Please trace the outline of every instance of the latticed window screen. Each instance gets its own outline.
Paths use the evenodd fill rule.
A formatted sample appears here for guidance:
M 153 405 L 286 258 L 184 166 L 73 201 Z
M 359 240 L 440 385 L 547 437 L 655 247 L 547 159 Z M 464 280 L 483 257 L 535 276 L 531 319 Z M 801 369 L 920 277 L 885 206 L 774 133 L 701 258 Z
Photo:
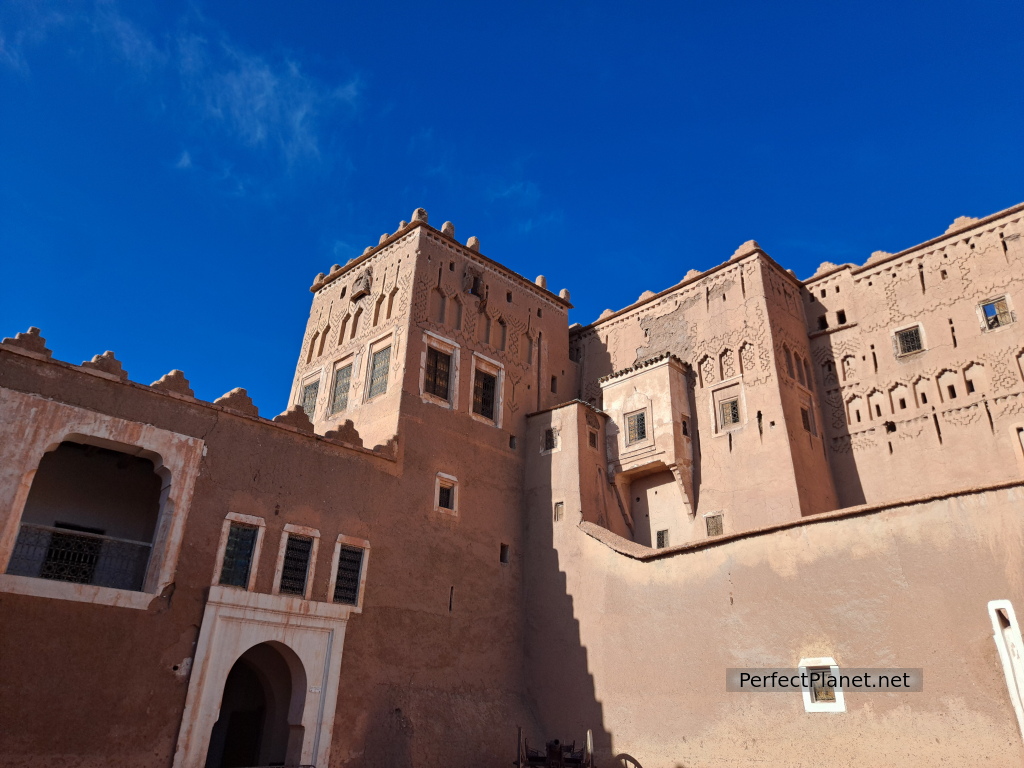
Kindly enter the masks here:
M 235 523 L 231 523 L 227 540 L 219 583 L 223 585 L 247 588 L 258 532 L 258 527 Z
M 341 545 L 339 555 L 338 567 L 333 596 L 333 602 L 354 605 L 358 605 L 359 587 L 359 582 L 364 550 L 361 548 Z
M 351 381 L 352 365 L 350 364 L 337 370 L 335 374 L 334 385 L 332 394 L 331 413 L 337 413 L 347 408 Z
M 810 676 L 812 701 L 816 703 L 834 703 L 836 700 L 835 687 L 829 684 L 834 681 L 831 668 L 827 667 L 821 668 L 811 668 L 807 670 Z
M 707 533 L 708 536 L 718 536 L 723 534 L 724 530 L 723 514 L 718 514 L 716 515 L 710 515 L 705 518 Z
M 658 530 L 657 533 L 657 548 L 665 548 L 669 546 L 669 530 Z
M 438 497 L 438 506 L 445 509 L 452 510 L 454 509 L 454 487 L 450 485 L 442 485 L 439 486 Z
M 589 447 L 597 449 L 597 438 L 598 436 L 596 432 L 590 431 L 588 433 L 588 439 Z
M 302 399 L 302 407 L 308 418 L 313 419 L 317 402 L 319 386 L 319 380 L 309 384 L 303 388 Z
M 451 367 L 451 355 L 442 352 L 432 347 L 428 347 L 426 361 L 425 381 L 424 386 L 427 393 L 446 400 L 449 396 L 450 371 Z
M 370 384 L 367 397 L 372 398 L 385 392 L 387 388 L 390 356 L 390 346 L 373 353 L 371 364 Z
M 494 420 L 495 412 L 496 377 L 481 370 L 477 369 L 475 375 L 473 408 L 474 412 L 489 419 Z
M 811 428 L 810 415 L 808 409 L 804 408 L 801 408 L 801 414 L 802 424 L 805 431 L 811 432 Z
M 993 329 L 1004 326 L 1013 322 L 1013 317 L 1008 307 L 1007 301 L 1003 297 L 983 304 L 982 307 L 985 318 L 987 329 Z
M 284 594 L 305 595 L 309 567 L 313 543 L 313 539 L 309 537 L 289 535 L 286 544 L 279 591 Z
M 738 399 L 734 398 L 720 403 L 720 411 L 721 423 L 722 427 L 740 423 Z
M 896 332 L 897 355 L 906 355 L 923 349 L 923 345 L 920 330 L 920 326 Z
M 564 513 L 564 502 L 556 502 L 554 506 L 554 521 L 557 522 L 563 519 Z
M 555 450 L 557 446 L 557 431 L 554 429 L 546 429 L 544 435 L 544 450 L 546 451 Z
M 646 412 L 641 412 L 627 416 L 627 444 L 631 444 L 640 441 L 645 440 L 647 436 L 646 423 Z

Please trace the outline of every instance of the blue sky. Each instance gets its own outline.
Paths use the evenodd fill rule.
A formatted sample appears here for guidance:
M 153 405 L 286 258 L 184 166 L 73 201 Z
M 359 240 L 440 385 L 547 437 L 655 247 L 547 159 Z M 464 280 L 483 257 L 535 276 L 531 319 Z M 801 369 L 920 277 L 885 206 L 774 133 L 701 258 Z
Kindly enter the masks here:
M 740 243 L 751 238 L 803 278 L 824 261 L 861 263 L 875 250 L 895 251 L 940 234 L 957 215 L 984 216 L 1024 200 L 1023 3 L 1013 2 L 846 3 L 682 2 L 359 3 L 345 2 L 52 2 L 5 0 L 0 10 L 0 337 L 39 325 L 58 358 L 75 363 L 112 348 L 134 379 L 147 384 L 173 368 L 183 369 L 199 396 L 211 400 L 236 386 L 246 387 L 267 417 L 283 411 L 317 273 L 360 253 L 422 205 L 435 225 L 452 219 L 458 237 L 480 236 L 483 252 L 527 276 L 548 275 L 550 288 L 570 288 L 580 323 L 728 258 Z

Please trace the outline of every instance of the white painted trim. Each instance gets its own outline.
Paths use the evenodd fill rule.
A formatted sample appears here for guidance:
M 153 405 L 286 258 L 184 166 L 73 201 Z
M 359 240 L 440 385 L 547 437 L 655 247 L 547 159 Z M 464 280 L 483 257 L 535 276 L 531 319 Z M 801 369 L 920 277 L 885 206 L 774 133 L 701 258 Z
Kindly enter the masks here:
M 439 513 L 458 517 L 459 513 L 459 483 L 457 477 L 441 472 L 437 472 L 435 476 L 435 481 L 433 503 L 433 507 L 434 511 Z M 439 502 L 439 495 L 443 480 L 445 487 L 452 487 L 452 498 L 453 509 L 449 509 L 440 507 Z
M 811 689 L 805 686 L 802 690 L 802 694 L 805 711 L 810 713 L 819 712 L 837 713 L 846 711 L 844 692 L 838 684 L 834 689 L 836 699 L 835 702 L 813 702 Z M 838 679 L 840 674 L 838 666 L 833 658 L 829 657 L 801 659 L 798 666 L 800 674 L 806 673 L 809 669 L 829 667 L 831 675 Z
M 1024 737 L 1024 641 L 1011 602 L 1007 600 L 996 600 L 988 602 L 988 610 L 994 633 L 993 637 L 1004 673 L 1011 703 L 1013 707 L 1022 737 Z M 1000 625 L 999 612 L 1005 614 L 1010 626 L 1005 628 Z
M 96 604 L 143 610 L 148 609 L 151 603 L 160 597 L 151 593 L 111 588 L 31 577 L 6 574 L 0 574 L 0 592 L 25 595 L 37 597 L 85 602 Z
M 477 352 L 473 352 L 473 363 L 470 383 L 469 406 L 469 413 L 472 418 L 479 422 L 496 427 L 500 429 L 503 423 L 505 370 L 503 364 L 498 361 L 483 355 Z M 495 419 L 489 419 L 474 412 L 473 406 L 476 372 L 478 368 L 491 375 L 496 377 L 496 388 Z
M 313 539 L 312 543 L 306 576 L 305 589 L 301 599 L 309 601 L 315 574 L 315 567 L 320 537 L 319 530 L 304 526 L 289 523 L 284 526 L 280 539 L 278 554 L 273 578 L 271 594 L 280 595 L 280 584 L 283 568 L 288 538 L 290 534 Z M 287 595 L 292 598 L 297 595 Z
M 364 539 L 339 534 L 336 540 L 327 594 L 329 604 L 347 609 L 350 613 L 357 614 L 362 612 L 366 577 L 370 552 L 370 542 Z M 342 545 L 364 549 L 360 572 L 357 603 L 355 606 L 333 602 L 335 584 L 337 577 L 341 547 Z
M 459 394 L 460 345 L 453 340 L 442 337 L 429 331 L 423 331 L 423 338 L 424 347 L 420 355 L 419 378 L 419 391 L 422 401 L 453 411 L 458 410 Z M 425 382 L 426 360 L 429 347 L 451 356 L 451 366 L 449 374 L 449 395 L 447 399 L 443 399 L 425 391 Z
M 231 523 L 235 522 L 244 525 L 257 527 L 257 537 L 254 547 L 248 582 L 245 591 L 251 591 L 254 585 L 266 527 L 264 518 L 236 513 L 228 513 L 222 524 L 222 528 L 211 585 L 220 586 L 220 580 Z M 242 589 L 238 587 L 226 587 L 230 589 Z

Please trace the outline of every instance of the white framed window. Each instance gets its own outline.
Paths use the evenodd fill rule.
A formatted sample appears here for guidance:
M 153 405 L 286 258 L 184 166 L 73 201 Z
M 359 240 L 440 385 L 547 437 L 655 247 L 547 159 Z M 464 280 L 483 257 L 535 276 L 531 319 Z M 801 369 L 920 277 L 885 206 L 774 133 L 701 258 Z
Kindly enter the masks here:
M 317 529 L 291 524 L 285 524 L 282 534 L 274 577 L 272 593 L 296 596 L 308 600 L 312 589 L 314 570 L 320 537 L 320 533 Z
M 308 418 L 313 421 L 316 411 L 320 387 L 321 371 L 317 371 L 315 374 L 305 377 L 299 390 L 299 398 L 298 403 L 304 410 Z
M 799 673 L 808 675 L 809 685 L 802 689 L 805 712 L 846 712 L 844 693 L 839 683 L 839 668 L 834 659 L 827 657 L 801 659 L 799 665 Z
M 983 331 L 990 331 L 1014 323 L 1015 317 L 1009 306 L 1008 298 L 1004 295 L 986 300 L 979 307 Z
M 648 415 L 646 409 L 626 415 L 626 446 L 641 442 L 646 441 L 648 437 Z
M 470 415 L 476 420 L 491 424 L 499 428 L 502 426 L 503 414 L 503 397 L 504 367 L 500 362 L 473 352 L 473 368 L 471 384 L 472 400 Z
M 548 454 L 559 451 L 561 443 L 560 436 L 560 430 L 556 427 L 551 427 L 544 430 L 541 436 L 540 451 L 542 455 Z
M 351 606 L 358 612 L 362 610 L 366 576 L 370 551 L 370 544 L 367 540 L 339 534 L 336 541 L 329 584 L 329 598 L 331 602 Z
M 369 401 L 387 392 L 392 352 L 392 339 L 389 337 L 370 346 L 366 375 L 366 393 L 365 400 Z
M 712 393 L 711 404 L 712 412 L 711 417 L 715 426 L 716 434 L 721 435 L 731 430 L 741 428 L 744 424 L 746 415 L 744 405 L 743 391 L 741 382 L 719 388 Z
M 439 472 L 435 475 L 434 502 L 434 511 L 452 515 L 458 515 L 459 503 L 459 494 L 457 477 Z
M 1014 710 L 1022 737 L 1024 737 L 1024 643 L 1012 604 L 1007 600 L 989 601 L 987 606 L 993 628 L 993 637 L 1006 681 L 1011 704 Z
M 333 415 L 344 411 L 348 408 L 355 365 L 354 357 L 350 356 L 335 365 L 331 393 L 329 413 Z
M 266 525 L 264 518 L 236 513 L 229 513 L 224 520 L 212 584 L 240 588 L 251 592 L 255 582 Z
M 458 382 L 460 351 L 460 345 L 454 341 L 430 332 L 423 332 L 424 350 L 421 356 L 419 377 L 421 400 L 448 408 L 458 409 Z
M 925 350 L 923 330 L 919 323 L 915 325 L 896 330 L 893 335 L 893 346 L 896 357 L 902 357 Z

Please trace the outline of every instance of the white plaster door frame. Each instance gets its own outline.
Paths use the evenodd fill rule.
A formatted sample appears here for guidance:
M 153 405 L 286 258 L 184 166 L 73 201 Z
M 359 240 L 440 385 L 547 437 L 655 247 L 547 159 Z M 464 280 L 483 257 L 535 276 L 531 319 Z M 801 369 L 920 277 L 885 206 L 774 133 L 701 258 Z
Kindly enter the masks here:
M 340 669 L 348 616 L 359 611 L 355 606 L 305 601 L 300 598 L 248 592 L 237 588 L 213 586 L 205 609 L 173 763 L 174 768 L 191 768 L 205 764 L 212 728 L 218 718 L 228 673 L 241 655 L 254 646 L 267 642 L 281 642 L 297 655 L 304 668 L 307 683 L 301 723 L 304 729 L 301 757 L 302 764 L 328 765 L 340 677 Z

